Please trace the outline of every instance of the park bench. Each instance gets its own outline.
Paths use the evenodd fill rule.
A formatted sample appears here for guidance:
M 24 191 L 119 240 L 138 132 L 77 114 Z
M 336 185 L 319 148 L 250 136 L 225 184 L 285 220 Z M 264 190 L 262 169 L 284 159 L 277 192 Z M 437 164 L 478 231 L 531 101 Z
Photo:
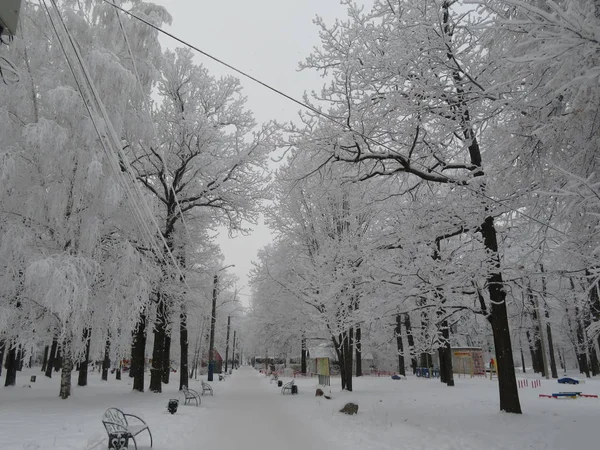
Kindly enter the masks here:
M 194 390 L 190 389 L 189 390 L 187 386 L 182 386 L 182 390 L 185 398 L 184 405 L 187 405 L 189 401 L 190 402 L 195 401 L 197 407 L 201 403 L 200 396 L 200 394 Z
M 203 381 L 202 382 L 201 384 L 202 388 L 202 395 L 204 395 L 206 393 L 210 393 L 211 396 L 213 396 L 213 390 L 211 386 Z
M 110 446 L 110 440 L 115 438 L 118 434 L 126 439 L 131 438 L 134 444 L 135 449 L 137 450 L 137 443 L 135 437 L 136 436 L 145 430 L 147 430 L 150 437 L 150 445 L 152 448 L 152 435 L 148 426 L 144 420 L 137 416 L 132 414 L 127 414 L 116 408 L 108 408 L 104 413 L 102 420 L 102 422 L 107 432 L 109 440 L 109 448 Z M 135 418 L 139 423 L 135 424 L 130 424 L 127 417 Z M 116 446 L 112 446 L 115 448 L 120 448 Z
M 297 387 L 294 382 L 294 380 L 291 381 L 283 385 L 281 392 L 282 394 L 286 394 L 284 393 L 288 392 L 291 394 L 297 394 L 298 392 Z

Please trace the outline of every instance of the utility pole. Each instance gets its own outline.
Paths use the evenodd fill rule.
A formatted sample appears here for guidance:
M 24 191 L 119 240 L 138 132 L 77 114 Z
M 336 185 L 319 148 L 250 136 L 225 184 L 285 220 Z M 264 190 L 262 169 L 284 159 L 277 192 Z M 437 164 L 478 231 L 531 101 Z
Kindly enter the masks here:
M 226 343 L 226 352 L 225 365 L 225 369 L 226 375 L 228 372 L 228 364 L 229 348 L 230 328 L 231 319 L 231 315 L 229 315 L 228 318 L 227 326 Z M 235 359 L 235 354 L 233 354 L 233 359 Z M 235 346 L 234 349 L 232 350 L 235 350 Z

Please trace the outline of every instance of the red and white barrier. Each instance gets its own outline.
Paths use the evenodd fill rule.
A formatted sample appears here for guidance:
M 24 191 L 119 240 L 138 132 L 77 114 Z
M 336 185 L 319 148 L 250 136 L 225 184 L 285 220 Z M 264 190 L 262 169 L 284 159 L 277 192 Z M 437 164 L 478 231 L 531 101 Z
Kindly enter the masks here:
M 529 379 L 519 379 L 518 381 L 517 379 L 518 387 L 521 388 L 530 387 L 531 385 L 531 388 L 537 388 L 541 387 L 541 380 L 531 380 L 531 384 Z

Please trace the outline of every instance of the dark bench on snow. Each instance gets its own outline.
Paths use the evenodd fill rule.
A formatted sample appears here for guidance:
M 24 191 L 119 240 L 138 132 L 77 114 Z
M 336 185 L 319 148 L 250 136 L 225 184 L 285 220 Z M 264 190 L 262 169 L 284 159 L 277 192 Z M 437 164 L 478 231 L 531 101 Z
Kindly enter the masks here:
M 185 399 L 184 404 L 185 405 L 194 401 L 198 407 L 201 402 L 200 397 L 200 395 L 197 391 L 190 389 L 189 390 L 187 386 L 182 386 L 182 391 L 184 394 Z
M 109 448 L 111 448 L 111 440 L 115 440 L 118 436 L 127 440 L 127 439 L 131 438 L 134 444 L 135 449 L 137 450 L 137 444 L 135 436 L 146 430 L 150 437 L 150 445 L 152 448 L 152 435 L 148 426 L 144 420 L 137 416 L 132 414 L 127 414 L 116 408 L 108 408 L 104 413 L 102 420 L 102 422 L 107 432 L 109 440 Z M 127 418 L 129 417 L 136 419 L 138 423 L 134 424 L 130 424 Z M 120 448 L 120 444 L 119 446 L 112 446 L 115 448 Z
M 294 380 L 291 381 L 283 385 L 281 392 L 282 394 L 286 394 L 287 391 L 291 394 L 297 394 L 298 392 L 297 385 L 295 385 Z
M 201 384 L 202 388 L 202 395 L 204 395 L 206 393 L 210 393 L 211 396 L 213 396 L 213 390 L 211 386 L 203 381 L 202 382 Z

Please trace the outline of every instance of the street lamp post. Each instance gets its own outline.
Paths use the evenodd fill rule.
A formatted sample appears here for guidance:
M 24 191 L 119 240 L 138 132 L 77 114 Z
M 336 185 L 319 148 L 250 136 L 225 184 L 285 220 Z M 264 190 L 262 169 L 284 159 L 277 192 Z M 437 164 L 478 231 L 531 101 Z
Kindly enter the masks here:
M 214 367 L 214 340 L 216 317 L 216 303 L 218 292 L 218 273 L 230 267 L 234 267 L 236 265 L 230 265 L 220 269 L 215 273 L 213 281 L 212 307 L 211 322 L 210 336 L 209 347 L 209 354 L 208 377 L 208 381 L 213 381 Z

